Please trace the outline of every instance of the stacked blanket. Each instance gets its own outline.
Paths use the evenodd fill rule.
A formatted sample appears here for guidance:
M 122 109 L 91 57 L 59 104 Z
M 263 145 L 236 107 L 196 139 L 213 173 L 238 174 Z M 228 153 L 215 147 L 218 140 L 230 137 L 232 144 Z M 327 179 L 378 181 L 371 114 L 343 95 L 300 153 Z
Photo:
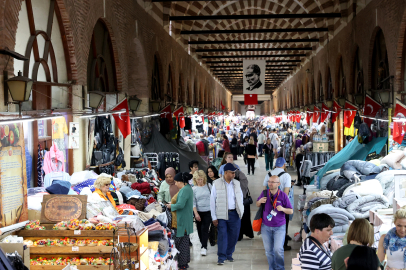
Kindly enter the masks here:
M 354 192 L 351 192 L 345 196 L 342 197 L 332 203 L 332 204 L 334 207 L 338 207 L 344 209 L 345 209 L 352 203 L 356 200 L 362 197 L 358 195 L 358 194 Z
M 347 207 L 348 212 L 349 212 L 356 218 L 368 218 L 369 216 L 369 212 L 370 210 L 385 209 L 389 207 L 389 202 L 387 198 L 383 195 L 376 194 L 372 194 L 363 197 L 356 200 Z
M 344 233 L 348 230 L 349 226 L 349 224 L 348 226 L 350 220 L 354 220 L 355 218 L 352 214 L 345 210 L 340 208 L 334 207 L 334 206 L 330 204 L 325 204 L 327 205 L 322 205 L 311 211 L 309 216 L 308 217 L 307 222 L 307 226 L 310 227 L 310 222 L 313 215 L 320 213 L 325 213 L 327 214 L 334 219 L 335 223 L 333 230 L 334 233 Z
M 340 175 L 345 176 L 348 180 L 353 181 L 355 180 L 354 175 L 360 176 L 363 175 L 377 174 L 380 173 L 380 167 L 377 166 L 372 163 L 366 161 L 354 160 L 350 160 L 346 162 L 345 162 L 341 168 Z
M 327 187 L 327 183 L 329 183 L 329 181 L 333 179 L 337 176 L 341 174 L 340 173 L 339 171 L 335 172 L 334 172 L 323 176 L 320 181 L 320 190 L 325 190 Z

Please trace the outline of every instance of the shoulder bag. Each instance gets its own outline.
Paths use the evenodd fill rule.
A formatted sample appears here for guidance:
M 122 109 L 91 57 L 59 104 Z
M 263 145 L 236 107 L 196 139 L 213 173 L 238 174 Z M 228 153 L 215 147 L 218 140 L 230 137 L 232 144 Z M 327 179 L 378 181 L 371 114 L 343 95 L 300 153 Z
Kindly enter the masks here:
M 248 190 L 247 196 L 248 197 L 244 198 L 243 203 L 244 205 L 248 205 L 253 204 L 253 201 L 251 196 L 250 193 L 249 188 Z
M 258 232 L 260 232 L 261 231 L 262 219 L 264 208 L 264 204 L 265 206 L 264 202 L 259 208 L 256 214 L 252 225 L 253 231 Z M 266 197 L 266 190 L 264 190 L 263 193 L 264 197 Z

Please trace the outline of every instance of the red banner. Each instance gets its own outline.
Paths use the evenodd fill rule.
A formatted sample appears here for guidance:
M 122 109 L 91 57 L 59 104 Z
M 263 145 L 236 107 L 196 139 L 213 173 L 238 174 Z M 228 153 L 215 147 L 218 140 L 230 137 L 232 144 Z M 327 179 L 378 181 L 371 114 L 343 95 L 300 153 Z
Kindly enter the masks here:
M 131 135 L 131 127 L 128 103 L 127 99 L 125 99 L 117 105 L 112 111 L 119 111 L 125 109 L 126 111 L 125 113 L 119 114 L 113 114 L 113 116 L 116 122 L 118 127 L 124 138 L 126 138 L 130 133 Z
M 327 118 L 329 114 L 329 108 L 323 103 L 322 102 L 322 107 L 321 118 L 320 122 L 324 122 Z
M 309 111 L 308 110 L 307 108 L 306 113 L 306 121 L 309 126 L 310 124 L 310 120 L 312 116 L 313 113 Z
M 313 117 L 313 122 L 318 123 L 318 122 L 320 115 L 320 109 L 318 107 L 314 106 Z
M 244 105 L 257 105 L 258 103 L 258 95 L 256 94 L 244 94 Z
M 297 123 L 300 123 L 301 117 L 301 112 L 299 111 L 297 111 L 296 120 Z
M 336 123 L 335 122 L 342 109 L 340 105 L 336 102 L 338 101 L 334 101 L 333 106 L 333 111 L 336 113 L 332 113 L 331 119 L 332 117 L 332 123 Z
M 348 128 L 350 128 L 354 119 L 356 115 L 357 107 L 348 101 L 346 101 L 345 106 L 346 111 L 344 113 L 344 126 Z
M 394 119 L 393 134 L 393 140 L 400 144 L 402 143 L 404 137 L 405 131 L 406 130 L 405 125 L 403 125 L 404 122 Z M 405 105 L 398 100 L 396 100 L 396 103 L 394 115 L 395 118 L 400 118 L 404 121 L 405 121 L 406 113 L 406 105 Z
M 370 96 L 367 93 L 365 99 L 365 104 L 363 112 L 364 116 L 375 117 L 377 113 L 378 113 L 382 106 Z M 364 117 L 364 122 L 370 127 L 371 125 L 374 120 L 366 117 Z

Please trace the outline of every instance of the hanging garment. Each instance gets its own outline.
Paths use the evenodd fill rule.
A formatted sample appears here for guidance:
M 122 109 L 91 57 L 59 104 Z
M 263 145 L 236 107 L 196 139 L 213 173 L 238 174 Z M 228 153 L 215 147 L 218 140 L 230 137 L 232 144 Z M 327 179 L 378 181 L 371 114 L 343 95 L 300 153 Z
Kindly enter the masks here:
M 43 167 L 43 161 L 44 157 L 42 153 L 42 148 L 40 144 L 38 144 L 38 154 L 37 171 L 37 187 L 43 187 L 44 183 L 43 174 L 42 175 Z
M 160 133 L 164 136 L 170 132 L 169 124 L 169 120 L 166 118 L 161 118 L 159 119 L 160 125 Z
M 66 154 L 65 148 L 66 150 L 65 143 L 65 139 L 54 139 L 53 142 L 57 145 L 58 149 L 62 152 L 63 156 L 63 160 L 61 160 L 64 164 L 67 161 Z
M 66 133 L 67 134 L 68 134 L 68 130 L 66 122 L 65 117 L 59 117 L 52 120 L 52 139 L 64 139 Z
M 184 129 L 187 130 L 191 130 L 192 128 L 192 121 L 190 117 L 186 117 L 185 120 L 185 125 Z
M 43 169 L 45 173 L 46 174 L 47 174 L 54 171 L 65 171 L 65 166 L 63 161 L 64 157 L 62 151 L 59 150 L 57 145 L 53 144 L 50 150 L 46 153 L 44 158 Z

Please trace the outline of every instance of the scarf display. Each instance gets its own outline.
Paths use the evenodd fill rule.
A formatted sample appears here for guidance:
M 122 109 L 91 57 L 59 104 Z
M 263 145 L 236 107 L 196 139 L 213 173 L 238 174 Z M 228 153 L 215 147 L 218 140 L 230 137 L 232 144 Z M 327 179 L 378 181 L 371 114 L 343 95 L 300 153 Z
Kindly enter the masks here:
M 406 264 L 406 237 L 402 238 L 398 237 L 396 234 L 396 228 L 392 228 L 385 236 L 383 245 L 385 250 L 388 249 L 392 252 L 394 251 L 398 251 L 400 249 L 404 252 L 403 255 L 403 260 Z
M 117 209 L 116 204 L 113 197 L 112 196 L 110 192 L 107 192 L 107 197 L 104 195 L 100 189 L 96 188 L 94 192 L 95 193 L 96 193 L 102 198 L 107 201 L 107 200 L 110 201 L 113 206 L 118 212 L 120 215 L 124 212 L 123 211 L 122 209 Z

